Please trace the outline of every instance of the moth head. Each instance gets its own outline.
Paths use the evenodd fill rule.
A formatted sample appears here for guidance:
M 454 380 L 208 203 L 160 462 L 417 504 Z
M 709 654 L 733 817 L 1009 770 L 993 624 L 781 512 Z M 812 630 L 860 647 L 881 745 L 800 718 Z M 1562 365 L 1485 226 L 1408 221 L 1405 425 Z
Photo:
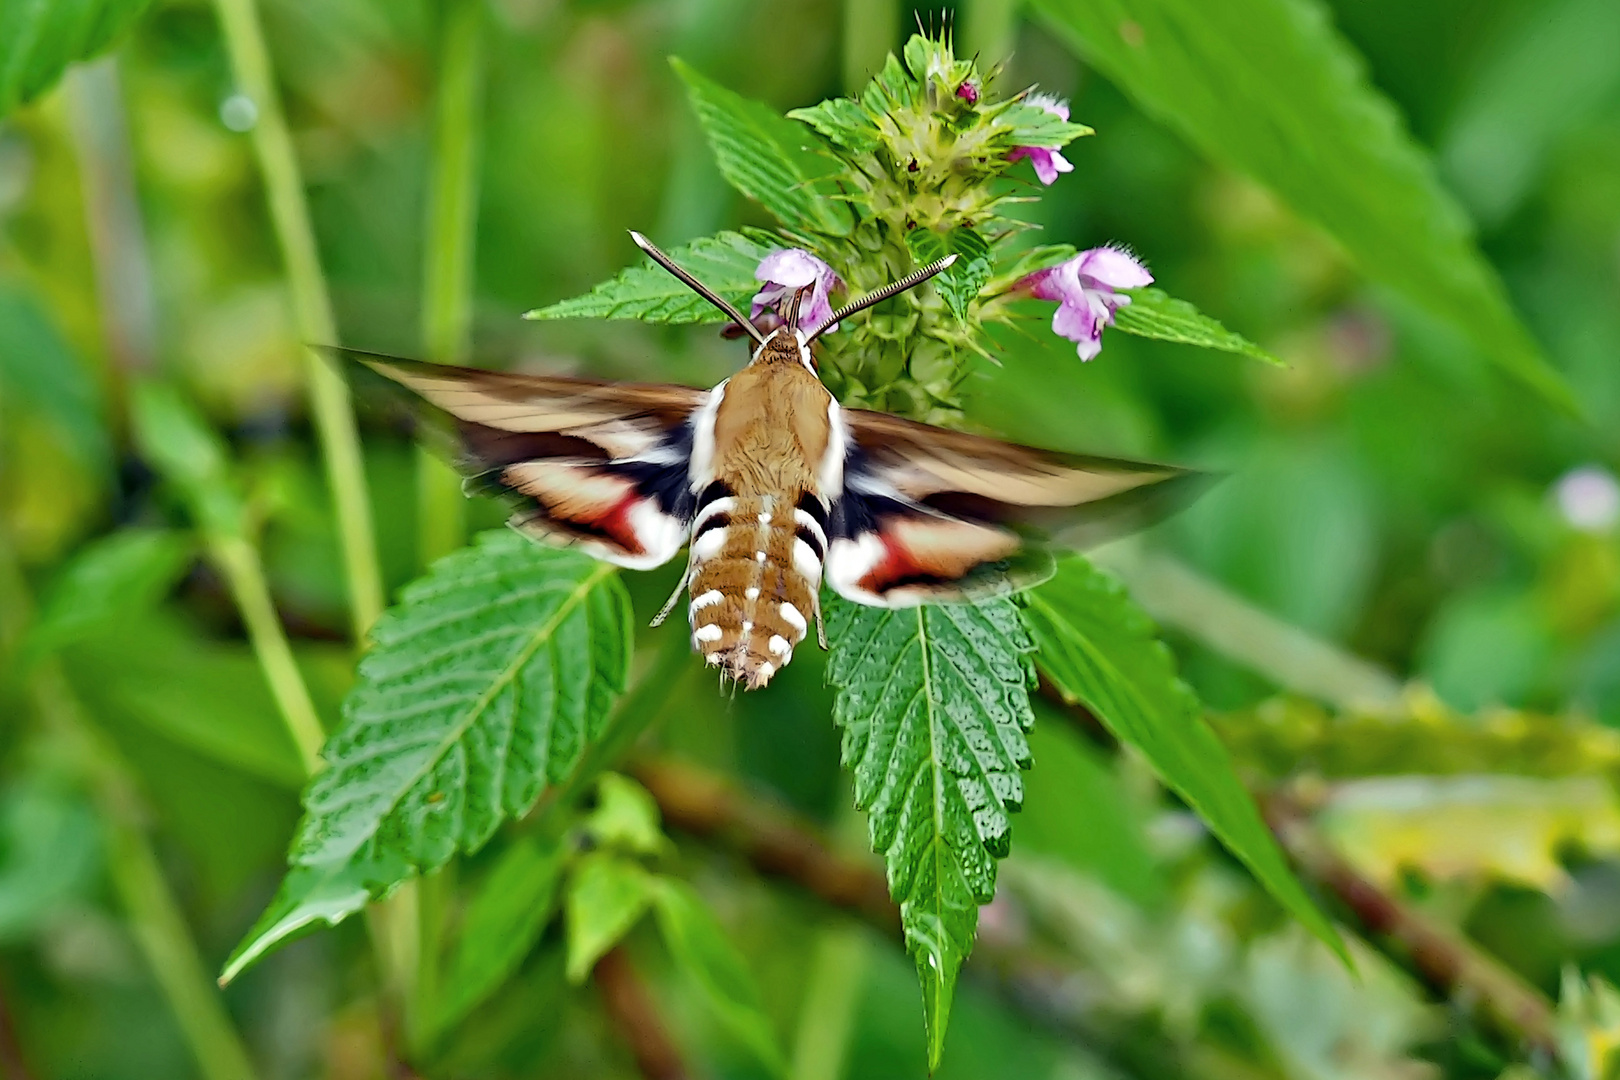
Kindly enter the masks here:
M 817 364 L 808 343 L 806 332 L 795 327 L 784 326 L 768 334 L 764 343 L 755 350 L 751 363 L 800 363 L 813 374 L 818 374 Z
M 800 307 L 809 286 L 795 292 L 784 328 L 790 336 L 782 341 L 796 340 L 804 363 L 815 371 L 808 347 L 825 329 L 836 325 L 843 319 L 893 296 L 913 288 L 950 267 L 958 257 L 951 254 L 873 292 L 852 301 L 836 311 L 819 327 L 807 334 L 798 327 Z M 759 349 L 756 359 L 764 353 L 767 342 L 784 332 L 780 330 L 768 336 L 747 319 L 728 301 L 677 264 L 639 232 L 631 231 L 632 240 L 653 260 L 726 315 L 754 340 Z

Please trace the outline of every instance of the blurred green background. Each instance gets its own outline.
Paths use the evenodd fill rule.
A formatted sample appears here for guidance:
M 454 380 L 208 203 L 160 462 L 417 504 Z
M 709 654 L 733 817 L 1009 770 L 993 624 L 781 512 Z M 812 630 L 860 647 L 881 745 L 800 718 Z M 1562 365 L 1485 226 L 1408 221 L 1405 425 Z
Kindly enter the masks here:
M 1040 84 L 1098 132 L 1068 150 L 1074 166 L 1033 210 L 1054 242 L 1131 244 L 1164 286 L 1285 359 L 1287 369 L 1111 333 L 1090 365 L 1034 322 L 973 378 L 968 413 L 983 428 L 1032 444 L 1194 463 L 1229 473 L 1203 501 L 1111 560 L 1163 624 L 1181 667 L 1258 786 L 1313 776 L 1325 788 L 1318 826 L 1356 867 L 1554 1001 L 1570 1045 L 1597 1046 L 1620 1030 L 1620 1005 L 1575 975 L 1620 981 L 1620 816 L 1613 795 L 1620 696 L 1620 6 L 1610 0 L 1337 0 L 1331 14 L 1477 227 L 1480 246 L 1586 415 L 1576 419 L 1495 372 L 1451 329 L 1357 272 L 1337 246 L 1259 183 L 1209 163 L 1008 0 L 962 0 L 953 17 L 959 52 L 1008 59 L 1003 88 Z M 222 575 L 193 540 L 193 513 L 131 440 L 131 384 L 166 375 L 223 435 L 276 607 L 329 728 L 353 667 L 342 562 L 304 393 L 300 338 L 250 136 L 256 106 L 239 94 L 211 4 L 159 0 L 114 51 L 0 122 L 0 923 L 0 1074 L 23 1078 L 199 1076 L 184 992 L 166 984 L 152 942 L 190 940 L 211 974 L 262 908 L 279 879 L 302 776 Z M 1582 1069 L 1526 1050 L 1364 944 L 1355 978 L 1282 916 L 1130 756 L 1044 716 L 1024 814 L 984 936 L 1006 946 L 969 963 L 942 1074 L 955 1077 L 1385 1078 Z M 920 17 L 905 5 L 824 0 L 492 0 L 484 11 L 471 335 L 478 364 L 710 385 L 739 365 L 742 349 L 708 329 L 520 321 L 520 312 L 581 292 L 631 261 L 629 227 L 669 245 L 739 224 L 770 224 L 721 179 L 665 57 L 677 55 L 735 90 L 787 110 L 856 88 Z M 262 14 L 344 344 L 420 356 L 436 75 L 447 7 L 422 0 L 264 0 Z M 673 860 L 710 901 L 748 959 L 800 1080 L 923 1075 L 918 997 L 910 960 L 880 933 L 752 873 L 735 852 L 683 839 Z M 723 698 L 695 662 L 669 691 L 649 751 L 706 766 L 799 810 L 858 854 L 819 657 L 808 649 L 766 694 Z M 223 994 L 230 1018 L 263 1078 L 397 1076 L 361 919 L 281 951 Z M 423 1076 L 635 1076 L 593 993 L 565 987 L 550 937 L 506 987 L 415 1063 Z M 361 407 L 382 565 L 391 591 L 422 569 L 417 450 L 388 414 Z M 651 935 L 630 942 L 696 1075 L 755 1076 L 758 1068 L 690 1004 Z M 1305 642 L 1316 664 L 1409 691 L 1393 717 L 1364 721 L 1276 650 Z M 62 570 L 112 536 L 149 575 L 117 586 Z M 657 611 L 676 572 L 627 575 L 641 617 Z M 456 870 L 475 881 L 492 855 Z

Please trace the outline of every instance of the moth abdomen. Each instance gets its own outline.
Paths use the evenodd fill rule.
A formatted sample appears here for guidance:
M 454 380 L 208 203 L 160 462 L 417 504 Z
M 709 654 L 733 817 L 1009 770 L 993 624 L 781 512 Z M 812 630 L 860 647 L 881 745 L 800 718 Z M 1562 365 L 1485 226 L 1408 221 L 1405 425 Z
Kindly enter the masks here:
M 815 610 L 825 546 L 824 533 L 814 519 L 794 507 L 793 501 L 767 496 L 726 496 L 708 502 L 696 517 L 691 548 L 690 613 L 694 647 L 725 674 L 752 690 L 763 686 L 791 660 L 794 648 L 802 641 Z

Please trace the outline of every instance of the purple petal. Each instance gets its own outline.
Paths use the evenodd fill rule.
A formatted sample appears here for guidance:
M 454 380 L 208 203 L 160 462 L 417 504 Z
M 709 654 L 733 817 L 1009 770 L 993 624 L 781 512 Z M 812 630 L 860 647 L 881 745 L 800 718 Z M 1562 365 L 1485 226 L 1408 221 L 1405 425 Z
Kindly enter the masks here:
M 808 285 L 817 280 L 827 268 L 826 264 L 804 250 L 794 248 L 772 252 L 761 261 L 755 273 L 756 280 L 797 288 Z
M 1138 288 L 1151 284 L 1154 278 L 1144 265 L 1127 251 L 1111 246 L 1103 246 L 1085 251 L 1077 257 L 1077 269 L 1079 274 L 1109 288 Z
M 969 79 L 960 84 L 956 91 L 956 96 L 970 105 L 976 105 L 980 96 L 977 86 Z
M 1060 304 L 1053 316 L 1052 331 L 1059 336 L 1075 342 L 1082 346 L 1082 351 L 1087 342 L 1100 341 L 1102 326 L 1089 304 L 1066 304 Z
M 751 304 L 750 317 L 754 319 L 766 311 L 775 311 L 788 291 L 786 287 L 772 283 L 756 293 L 752 299 Z
M 1066 296 L 1064 281 L 1064 264 L 1034 271 L 1022 278 L 1017 286 L 1035 298 L 1061 302 Z

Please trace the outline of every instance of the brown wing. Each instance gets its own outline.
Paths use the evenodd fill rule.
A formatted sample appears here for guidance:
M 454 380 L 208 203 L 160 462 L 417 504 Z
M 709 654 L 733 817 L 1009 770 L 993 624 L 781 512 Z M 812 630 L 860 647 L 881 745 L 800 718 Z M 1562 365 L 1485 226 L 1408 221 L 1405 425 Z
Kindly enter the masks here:
M 1027 542 L 1030 530 L 1042 531 L 1069 545 L 1084 546 L 1148 524 L 1191 495 L 1205 475 L 1174 466 L 1049 451 L 927 425 L 880 413 L 846 409 L 850 448 L 846 461 L 843 493 L 835 505 L 826 579 L 840 594 L 858 602 L 886 606 L 966 599 L 1013 591 L 1042 580 L 1051 567 L 1050 557 Z
M 511 525 L 537 538 L 564 545 L 578 544 L 597 557 L 633 568 L 650 568 L 669 560 L 683 544 L 695 501 L 688 475 L 692 441 L 691 417 L 710 392 L 676 385 L 620 383 L 574 377 L 512 374 L 414 361 L 351 350 L 331 350 L 409 390 L 448 419 L 455 458 L 470 482 L 515 504 Z

